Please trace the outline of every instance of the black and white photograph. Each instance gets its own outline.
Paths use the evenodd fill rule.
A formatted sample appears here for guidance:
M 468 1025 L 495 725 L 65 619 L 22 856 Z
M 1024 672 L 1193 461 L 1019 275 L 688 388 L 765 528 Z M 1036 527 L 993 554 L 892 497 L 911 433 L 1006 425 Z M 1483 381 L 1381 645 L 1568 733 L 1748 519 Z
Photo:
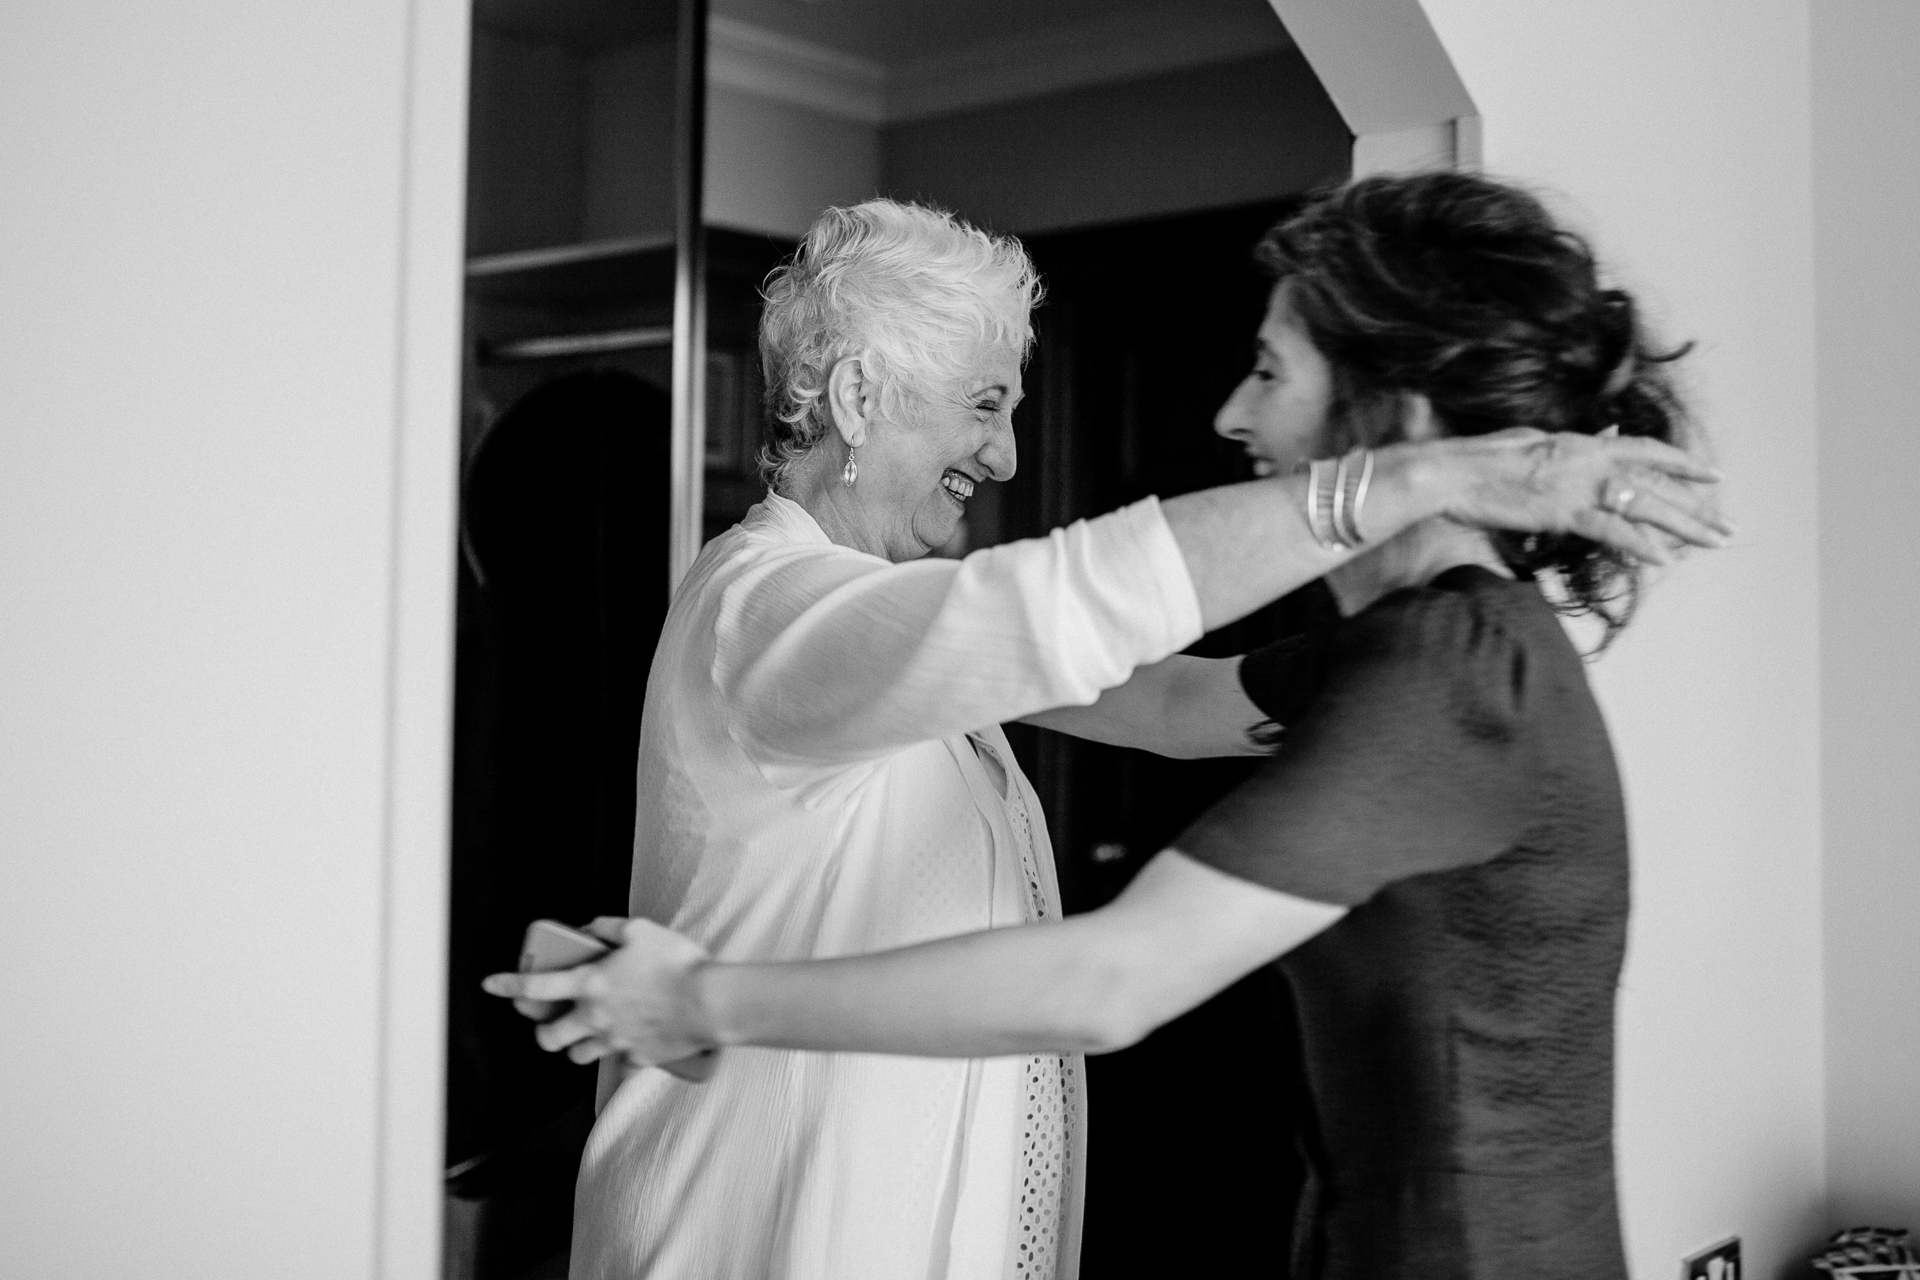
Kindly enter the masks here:
M 0 10 L 0 953 L 0 1280 L 1920 1280 L 1920 569 L 1909 524 L 1920 507 L 1920 2 L 1908 0 L 374 0 L 319 5 L 75 0 Z

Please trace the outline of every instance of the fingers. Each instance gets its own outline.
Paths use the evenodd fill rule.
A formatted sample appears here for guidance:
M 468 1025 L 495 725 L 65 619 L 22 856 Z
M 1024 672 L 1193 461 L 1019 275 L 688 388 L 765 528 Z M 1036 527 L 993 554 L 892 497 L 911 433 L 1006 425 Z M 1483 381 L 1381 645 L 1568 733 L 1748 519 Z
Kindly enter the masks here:
M 574 1062 L 588 1062 L 614 1053 L 640 1063 L 684 1059 L 717 1040 L 694 990 L 694 974 L 709 960 L 704 949 L 686 937 L 644 919 L 600 918 L 589 927 L 596 936 L 618 944 L 608 956 L 574 968 L 547 973 L 490 975 L 482 984 L 489 993 L 514 999 L 521 1012 L 542 1021 L 535 1033 L 538 1043 L 549 1052 L 567 1052 Z M 712 1069 L 711 1058 L 678 1064 L 676 1073 L 696 1080 Z
M 548 1052 L 564 1052 L 576 1063 L 590 1063 L 615 1051 L 604 1037 L 603 1014 L 594 1004 L 576 1005 L 562 1016 L 554 1017 L 565 1001 L 586 996 L 590 965 L 573 969 L 541 974 L 494 974 L 482 981 L 483 989 L 496 996 L 513 997 L 516 1010 L 542 1024 L 535 1028 L 536 1041 Z
M 539 1001 L 521 998 L 513 1001 L 514 1009 L 525 1017 L 537 1022 L 544 1022 L 555 1016 L 564 1006 L 558 1002 Z
M 1602 445 L 1624 478 L 1635 468 L 1645 468 L 1672 477 L 1697 483 L 1717 483 L 1722 477 L 1718 471 L 1692 455 L 1674 446 L 1650 438 L 1613 436 L 1603 438 Z
M 596 918 L 589 924 L 584 927 L 584 931 L 614 946 L 619 946 L 623 940 L 623 930 L 628 921 L 628 917 L 610 916 L 602 916 Z
M 1572 525 L 1575 532 L 1590 539 L 1610 545 L 1636 559 L 1657 565 L 1666 565 L 1670 559 L 1666 551 L 1652 535 L 1633 521 L 1610 512 L 1595 508 L 1577 514 Z
M 606 1040 L 598 1038 L 591 1038 L 577 1041 L 566 1050 L 568 1056 L 574 1063 L 585 1064 L 596 1061 L 613 1053 L 613 1048 Z
M 1724 548 L 1735 531 L 1719 514 L 1713 487 L 1676 479 L 1657 471 L 1634 469 L 1618 472 L 1601 483 L 1599 506 L 1605 511 L 1635 523 L 1652 526 L 1684 543 L 1706 548 Z
M 1710 512 L 1702 512 L 1698 496 L 1684 493 L 1672 498 L 1660 490 L 1638 492 L 1623 514 L 1632 523 L 1652 526 L 1685 543 L 1705 548 L 1721 548 L 1727 545 L 1730 528 Z
M 590 1024 L 587 1016 L 578 1008 L 561 1017 L 538 1026 L 535 1030 L 536 1039 L 542 1048 L 550 1052 L 557 1052 L 570 1047 L 581 1041 L 599 1036 L 600 1029 Z
M 500 973 L 488 976 L 482 983 L 483 989 L 491 995 L 536 1001 L 564 1001 L 577 999 L 585 992 L 591 966 L 580 966 L 572 969 L 530 974 Z

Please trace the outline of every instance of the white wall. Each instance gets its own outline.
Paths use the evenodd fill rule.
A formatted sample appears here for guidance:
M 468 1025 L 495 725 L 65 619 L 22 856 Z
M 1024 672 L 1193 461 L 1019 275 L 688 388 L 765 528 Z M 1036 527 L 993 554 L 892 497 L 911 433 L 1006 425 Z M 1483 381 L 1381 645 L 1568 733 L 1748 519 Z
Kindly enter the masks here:
M 1675 1275 L 1681 1255 L 1731 1232 L 1744 1236 L 1752 1275 L 1792 1274 L 1823 1229 L 1819 643 L 1808 4 L 1799 0 L 1427 0 L 1426 10 L 1483 116 L 1485 156 L 1491 170 L 1550 187 L 1676 336 L 1700 341 L 1689 363 L 1696 399 L 1728 474 L 1727 501 L 1744 534 L 1738 549 L 1692 559 L 1655 588 L 1634 628 L 1594 670 L 1625 770 L 1635 849 L 1636 901 L 1621 1017 L 1619 1156 L 1630 1259 L 1639 1277 Z
M 396 475 L 396 420 L 421 403 L 447 409 L 433 489 L 450 489 L 455 291 L 432 326 L 402 310 L 409 216 L 432 219 L 446 287 L 457 291 L 458 110 L 466 36 L 455 26 L 428 33 L 454 60 L 453 90 L 424 107 L 410 78 L 409 20 L 436 3 L 372 0 L 299 6 L 204 0 L 145 6 L 75 0 L 0 6 L 0 382 L 7 390 L 0 467 L 0 966 L 0 1275 L 25 1278 L 339 1278 L 374 1274 L 381 1196 L 383 910 L 394 869 L 385 862 Z M 409 112 L 456 142 L 417 160 L 439 185 L 403 203 Z M 401 338 L 446 337 L 437 392 L 401 377 Z M 437 1120 L 418 1106 L 389 1120 L 414 1127 L 406 1154 L 430 1194 Z M 411 1050 L 431 1080 L 439 1031 L 429 1013 Z M 430 1270 L 430 1239 L 412 1273 Z
M 857 203 L 875 195 L 879 181 L 880 135 L 875 125 L 846 119 L 718 85 L 710 85 L 707 98 L 705 217 L 708 222 L 738 229 L 800 238 L 825 207 Z
M 1832 1226 L 1890 1221 L 1920 1229 L 1920 660 L 1920 560 L 1914 555 L 1914 515 L 1920 512 L 1920 394 L 1920 244 L 1913 210 L 1920 207 L 1920 88 L 1911 63 L 1920 46 L 1920 6 L 1909 0 L 1820 0 L 1811 6 L 1819 386 L 1826 951 L 1828 1160 Z

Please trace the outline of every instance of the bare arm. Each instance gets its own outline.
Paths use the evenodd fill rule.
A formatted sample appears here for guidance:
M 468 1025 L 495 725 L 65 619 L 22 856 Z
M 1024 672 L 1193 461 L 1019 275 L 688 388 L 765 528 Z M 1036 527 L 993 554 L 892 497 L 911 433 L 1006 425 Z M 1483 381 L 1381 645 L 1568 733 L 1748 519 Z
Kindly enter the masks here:
M 1714 479 L 1714 472 L 1678 449 L 1646 439 L 1557 434 L 1521 429 L 1486 435 L 1391 446 L 1380 450 L 1362 531 L 1375 544 L 1424 519 L 1442 515 L 1478 526 L 1532 532 L 1574 531 L 1658 564 L 1666 559 L 1656 531 L 1699 546 L 1723 546 L 1728 529 L 1715 518 L 1709 494 L 1694 483 Z M 1272 477 L 1183 495 L 1163 502 L 1161 510 L 1184 556 L 1207 630 L 1223 625 L 1324 574 L 1353 553 L 1321 546 L 1312 536 L 1304 511 L 1305 476 Z M 1602 509 L 1599 504 L 1610 480 L 1630 485 L 1638 495 L 1628 517 Z
M 1653 530 L 1701 545 L 1720 545 L 1726 527 L 1711 519 L 1707 491 L 1665 476 L 1699 481 L 1711 474 L 1678 451 L 1655 442 L 1518 432 L 1381 449 L 1364 531 L 1377 543 L 1419 520 L 1442 514 L 1488 527 L 1575 530 L 1653 560 L 1663 555 Z M 1294 476 L 1214 489 L 1166 500 L 1161 509 L 1185 559 L 1209 630 L 1301 585 L 1347 559 L 1352 552 L 1322 547 L 1312 537 L 1304 516 L 1305 478 Z M 1135 670 L 1128 682 L 1106 690 L 1092 705 L 1059 707 L 1025 716 L 1025 722 L 1099 742 L 1148 750 L 1179 759 L 1260 753 L 1248 733 L 1264 719 L 1239 686 L 1237 662 L 1177 656 Z M 1645 495 L 1633 513 L 1644 526 L 1599 508 L 1596 501 L 1608 480 L 1629 478 Z
M 1108 690 L 1092 705 L 1060 707 L 1025 717 L 1024 722 L 1104 744 L 1135 748 L 1181 759 L 1262 754 L 1265 750 L 1251 735 L 1266 717 L 1247 696 L 1239 680 L 1240 658 L 1214 659 L 1177 655 L 1141 668 L 1124 684 Z
M 1167 849 L 1156 857 L 1117 900 L 1098 911 L 1057 922 L 980 932 L 870 955 L 788 964 L 722 964 L 709 961 L 697 945 L 648 921 L 629 922 L 625 946 L 603 961 L 556 974 L 494 976 L 486 985 L 494 994 L 577 1001 L 574 1011 L 537 1031 L 542 1045 L 586 1061 L 615 1049 L 637 1062 L 668 1062 L 717 1044 L 755 1044 L 786 1048 L 961 1057 L 1081 1049 L 1099 1052 L 1120 1048 L 1339 920 L 1347 908 L 1302 899 L 1241 880 Z

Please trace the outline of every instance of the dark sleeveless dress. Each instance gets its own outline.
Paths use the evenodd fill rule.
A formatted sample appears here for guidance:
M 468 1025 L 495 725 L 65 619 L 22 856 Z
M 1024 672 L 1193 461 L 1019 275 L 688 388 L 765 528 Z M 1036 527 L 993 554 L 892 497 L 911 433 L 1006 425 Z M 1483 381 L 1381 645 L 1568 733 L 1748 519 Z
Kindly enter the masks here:
M 1320 645 L 1285 644 L 1247 656 L 1241 677 L 1251 697 L 1283 727 L 1277 754 L 1175 843 L 1186 853 L 1232 874 L 1306 898 L 1356 905 L 1340 923 L 1279 961 L 1296 1001 L 1306 1087 L 1299 1142 L 1310 1172 L 1292 1244 L 1295 1280 L 1625 1280 L 1612 1157 L 1613 1020 L 1629 901 L 1623 802 L 1608 737 L 1577 654 L 1535 586 L 1467 566 L 1443 573 L 1426 588 L 1396 592 L 1337 625 Z

